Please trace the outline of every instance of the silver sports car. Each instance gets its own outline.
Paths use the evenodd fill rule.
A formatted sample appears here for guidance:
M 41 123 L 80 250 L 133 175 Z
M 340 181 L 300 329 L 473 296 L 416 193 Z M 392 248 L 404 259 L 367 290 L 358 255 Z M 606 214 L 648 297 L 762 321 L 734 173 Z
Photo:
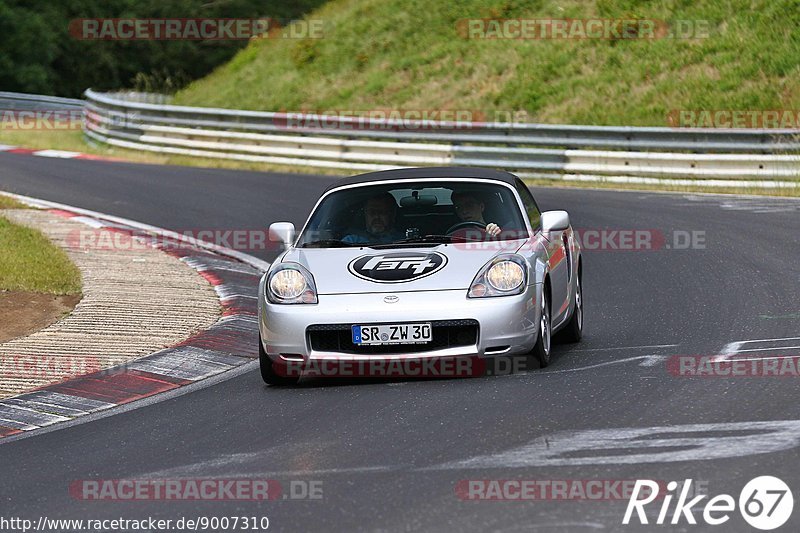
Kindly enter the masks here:
M 556 332 L 568 342 L 580 341 L 583 326 L 582 273 L 581 251 L 565 211 L 541 211 L 526 185 L 511 173 L 483 169 L 450 167 L 405 169 L 369 173 L 340 180 L 323 193 L 298 237 L 292 223 L 280 222 L 270 225 L 270 235 L 287 246 L 262 278 L 259 289 L 260 368 L 264 381 L 270 384 L 294 383 L 303 375 L 447 375 L 445 361 L 462 357 L 481 362 L 500 355 L 522 355 L 546 367 L 551 358 L 551 337 Z M 389 362 L 402 372 L 386 374 Z

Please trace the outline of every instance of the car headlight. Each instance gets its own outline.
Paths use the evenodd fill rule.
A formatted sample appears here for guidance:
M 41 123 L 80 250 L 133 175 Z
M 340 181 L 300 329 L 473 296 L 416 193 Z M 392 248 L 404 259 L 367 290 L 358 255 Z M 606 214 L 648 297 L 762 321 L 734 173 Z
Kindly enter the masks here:
M 301 265 L 296 263 L 281 263 L 270 273 L 267 284 L 266 293 L 268 300 L 273 303 L 284 304 L 293 304 L 314 303 L 318 302 L 315 284 L 311 273 Z
M 512 261 L 505 260 L 493 265 L 488 271 L 486 277 L 488 282 L 494 289 L 505 292 L 513 290 L 519 287 L 524 282 L 524 271 L 520 265 Z
M 524 291 L 526 279 L 526 263 L 523 257 L 513 254 L 504 254 L 495 258 L 483 267 L 473 281 L 468 292 L 468 297 L 473 298 L 502 296 L 519 294 Z

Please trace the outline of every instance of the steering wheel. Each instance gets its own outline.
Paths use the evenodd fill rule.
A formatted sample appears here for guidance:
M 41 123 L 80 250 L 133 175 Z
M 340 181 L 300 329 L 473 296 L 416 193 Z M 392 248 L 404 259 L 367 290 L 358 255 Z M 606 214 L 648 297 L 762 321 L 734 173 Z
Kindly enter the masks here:
M 471 227 L 475 227 L 485 231 L 486 226 L 484 223 L 475 221 L 465 221 L 455 224 L 449 228 L 446 232 L 448 235 L 457 231 L 461 229 L 465 229 Z

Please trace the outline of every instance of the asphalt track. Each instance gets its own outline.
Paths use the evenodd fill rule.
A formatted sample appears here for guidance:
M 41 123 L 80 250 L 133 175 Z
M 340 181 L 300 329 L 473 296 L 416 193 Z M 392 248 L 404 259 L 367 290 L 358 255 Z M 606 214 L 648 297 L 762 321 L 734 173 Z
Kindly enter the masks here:
M 585 252 L 586 331 L 583 344 L 555 346 L 553 365 L 545 371 L 474 379 L 384 382 L 314 382 L 292 389 L 264 387 L 256 370 L 190 393 L 104 418 L 0 445 L 0 515 L 7 517 L 172 519 L 203 516 L 269 516 L 271 529 L 282 531 L 340 530 L 399 531 L 639 531 L 643 525 L 621 526 L 627 501 L 462 501 L 455 488 L 464 480 L 696 480 L 712 493 L 737 495 L 748 480 L 761 475 L 777 475 L 791 486 L 797 503 L 800 486 L 798 380 L 790 377 L 680 377 L 667 372 L 667 355 L 715 355 L 735 341 L 800 337 L 799 201 L 606 191 L 539 189 L 533 191 L 543 209 L 568 209 L 575 228 L 659 230 L 671 245 L 673 232 L 705 231 L 705 248 L 640 251 L 601 250 Z M 85 161 L 66 161 L 0 153 L 0 189 L 91 209 L 171 229 L 203 228 L 256 229 L 278 219 L 300 224 L 332 178 Z M 320 500 L 234 501 L 83 501 L 69 495 L 70 482 L 86 479 L 240 478 L 278 479 L 287 492 L 291 479 L 321 482 L 324 494 Z M 738 344 L 754 357 L 798 354 L 798 340 Z M 649 526 L 660 531 L 754 531 L 736 511 L 724 526 Z M 800 529 L 800 510 L 796 509 L 784 531 Z M 651 504 L 647 515 L 654 521 L 661 504 Z

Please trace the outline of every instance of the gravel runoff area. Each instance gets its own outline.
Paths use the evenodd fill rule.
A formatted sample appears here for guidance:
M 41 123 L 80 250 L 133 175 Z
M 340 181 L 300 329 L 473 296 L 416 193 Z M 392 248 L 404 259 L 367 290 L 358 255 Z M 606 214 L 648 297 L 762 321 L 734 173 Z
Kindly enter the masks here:
M 114 232 L 110 229 L 96 229 L 81 221 L 81 217 L 67 218 L 46 210 L 26 209 L 9 209 L 0 211 L 11 222 L 32 227 L 42 232 L 64 250 L 81 271 L 83 283 L 83 297 L 70 315 L 33 334 L 0 344 L 0 398 L 12 396 L 75 376 L 98 371 L 127 362 L 181 342 L 216 323 L 221 314 L 220 300 L 210 283 L 195 270 L 176 257 L 150 246 L 120 248 L 79 246 L 81 232 Z

